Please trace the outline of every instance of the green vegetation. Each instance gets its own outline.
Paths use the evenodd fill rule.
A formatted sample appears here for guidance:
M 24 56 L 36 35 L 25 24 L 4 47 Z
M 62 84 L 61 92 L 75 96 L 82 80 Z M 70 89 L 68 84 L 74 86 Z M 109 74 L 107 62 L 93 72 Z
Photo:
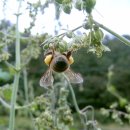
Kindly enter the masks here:
M 16 25 L 11 24 L 10 21 L 2 20 L 0 24 L 0 99 L 0 114 L 2 118 L 0 118 L 0 129 L 6 129 L 13 130 L 17 129 L 22 130 L 62 130 L 85 129 L 100 130 L 100 128 L 107 129 L 103 126 L 96 123 L 98 122 L 105 124 L 113 122 L 113 120 L 121 124 L 130 122 L 130 97 L 129 92 L 130 80 L 130 58 L 129 53 L 130 37 L 129 35 L 121 36 L 117 34 L 103 25 L 95 21 L 91 14 L 97 1 L 94 0 L 78 0 L 74 3 L 72 0 L 52 1 L 47 1 L 43 4 L 39 1 L 35 3 L 27 3 L 27 10 L 31 19 L 30 25 L 22 34 L 19 30 L 19 18 L 22 14 L 21 12 L 22 0 L 17 3 L 19 3 L 18 9 L 15 15 L 16 17 Z M 35 25 L 36 17 L 39 11 L 44 10 L 50 3 L 55 5 L 56 9 L 56 19 L 58 20 L 60 13 L 59 7 L 66 13 L 70 15 L 73 6 L 79 10 L 85 11 L 87 15 L 83 24 L 72 30 L 67 30 L 63 33 L 55 36 L 50 36 L 46 33 L 42 34 L 32 35 L 31 30 Z M 75 62 L 71 66 L 72 69 L 71 76 L 77 76 L 79 82 L 80 75 L 75 73 L 81 73 L 84 80 L 83 84 L 71 84 L 72 79 L 64 74 L 53 73 L 54 79 L 54 84 L 51 84 L 48 89 L 39 86 L 39 81 L 42 75 L 48 69 L 43 62 L 44 53 L 51 50 L 52 52 L 52 58 L 49 64 L 51 66 L 52 61 L 57 56 L 53 55 L 57 52 L 66 58 L 68 65 L 72 51 Z M 102 29 L 107 31 L 118 38 L 106 36 L 105 39 Z M 80 32 L 83 35 L 79 35 L 75 32 L 81 28 L 85 29 L 85 33 Z M 45 78 L 44 74 L 43 86 L 46 85 L 45 81 L 49 84 L 49 78 Z M 112 125 L 112 128 L 116 130 L 116 126 Z M 52 71 L 52 67 L 46 74 Z M 6 5 L 6 1 L 4 1 L 4 6 Z M 50 81 L 52 83 L 52 75 Z M 69 41 L 66 40 L 67 37 Z M 128 129 L 126 125 L 126 130 Z

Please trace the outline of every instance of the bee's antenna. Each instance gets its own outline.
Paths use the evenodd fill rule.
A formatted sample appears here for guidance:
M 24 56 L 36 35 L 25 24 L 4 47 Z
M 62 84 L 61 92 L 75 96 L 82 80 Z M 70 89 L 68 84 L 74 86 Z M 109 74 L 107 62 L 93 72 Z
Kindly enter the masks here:
M 72 51 L 68 51 L 66 56 L 67 56 L 68 59 L 71 55 L 72 53 Z

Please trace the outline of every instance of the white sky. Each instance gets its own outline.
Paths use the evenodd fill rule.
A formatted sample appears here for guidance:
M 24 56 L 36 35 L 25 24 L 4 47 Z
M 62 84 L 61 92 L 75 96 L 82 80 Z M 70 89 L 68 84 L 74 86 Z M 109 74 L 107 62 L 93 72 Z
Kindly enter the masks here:
M 129 34 L 130 36 L 130 0 L 97 0 L 97 3 L 94 10 L 93 11 L 93 16 L 95 20 L 103 24 L 119 34 Z M 39 15 L 38 16 L 38 20 L 36 21 L 36 25 L 34 29 L 33 30 L 33 34 L 38 33 L 46 32 L 52 34 L 54 34 L 54 28 L 56 24 L 56 21 L 54 21 L 55 15 L 55 10 L 53 5 L 50 5 L 48 9 L 47 7 L 45 10 L 45 14 L 43 16 Z M 67 24 L 69 28 L 67 29 L 72 29 L 82 24 L 84 19 L 85 19 L 85 14 L 82 12 L 75 9 L 75 10 L 72 11 L 70 15 L 66 14 L 62 12 L 60 20 L 63 26 L 63 28 L 62 29 L 67 27 Z M 0 2 L 0 19 L 6 18 L 6 19 L 12 21 L 10 22 L 15 23 L 16 21 L 16 17 L 13 15 L 15 14 L 18 6 L 17 5 L 16 0 L 7 0 L 8 2 L 7 9 L 5 13 L 2 12 L 2 0 Z M 25 27 L 28 27 L 30 19 L 29 20 L 28 14 L 25 10 L 25 5 L 23 5 L 21 10 L 23 14 L 20 18 L 20 24 L 19 22 L 20 31 L 23 31 Z M 34 0 L 27 0 L 30 1 L 36 1 Z

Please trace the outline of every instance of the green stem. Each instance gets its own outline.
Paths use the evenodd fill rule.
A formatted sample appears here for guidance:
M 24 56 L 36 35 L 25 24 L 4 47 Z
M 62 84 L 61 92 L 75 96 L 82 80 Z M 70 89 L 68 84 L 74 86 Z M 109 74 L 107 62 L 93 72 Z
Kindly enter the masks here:
M 32 102 L 23 106 L 16 106 L 15 104 L 15 110 L 26 109 L 29 107 L 33 106 L 34 104 L 35 106 L 35 102 Z M 0 101 L 5 108 L 11 109 L 11 105 L 9 104 L 0 97 Z
M 116 37 L 121 41 L 127 45 L 130 46 L 130 41 L 116 33 L 105 26 L 99 23 L 94 20 L 93 20 L 95 24 L 96 24 L 103 29 L 110 33 Z
M 113 69 L 112 71 L 113 67 L 112 69 L 113 66 L 110 66 L 108 70 L 108 74 L 107 75 L 108 81 L 106 87 L 107 87 L 107 91 L 108 91 L 114 96 L 118 99 L 121 100 L 119 99 L 123 99 L 122 98 L 118 93 L 115 88 L 113 88 L 116 90 L 113 91 L 112 91 L 108 88 L 111 88 L 113 86 L 112 83 Z
M 82 112 L 82 113 L 86 114 L 86 112 L 90 109 L 92 112 L 92 121 L 94 121 L 94 108 L 93 107 L 89 105 L 90 106 L 87 106 L 81 110 Z
M 9 124 L 9 130 L 14 130 L 15 122 L 15 107 L 17 95 L 17 93 L 19 82 L 20 73 L 19 72 L 15 74 L 14 81 L 13 89 L 12 93 L 11 102 L 10 117 Z
M 66 33 L 66 32 L 63 33 L 62 33 L 53 37 L 51 37 L 43 42 L 40 46 L 40 47 L 46 44 L 47 43 L 49 43 L 47 42 L 56 37 L 64 36 Z M 69 30 L 73 32 L 83 27 L 82 25 L 80 26 L 79 26 L 71 30 Z
M 73 32 L 83 27 L 82 25 L 80 26 L 79 26 L 71 30 L 69 30 Z M 57 37 L 58 37 L 62 36 L 66 34 L 66 32 L 62 33 L 56 36 Z
M 14 70 L 16 72 L 18 70 L 16 70 L 15 66 L 14 66 L 7 61 L 4 61 L 5 65 L 10 68 Z
M 7 37 L 8 38 L 13 38 L 13 40 L 16 39 L 16 36 L 12 35 L 8 33 L 6 33 L 2 31 L 0 31 L 0 35 L 1 34 Z M 27 37 L 21 36 L 21 39 L 29 41 L 29 38 L 31 37 Z
M 23 71 L 24 84 L 25 97 L 26 103 L 27 105 L 29 102 L 28 89 L 27 80 L 27 73 L 26 66 Z
M 23 70 L 23 76 L 24 80 L 22 81 L 24 81 L 24 85 L 25 97 L 25 103 L 26 105 L 29 104 L 29 100 L 28 89 L 28 82 L 26 81 L 28 81 L 27 77 L 27 73 L 26 66 Z M 32 118 L 31 112 L 27 109 L 26 114 L 26 116 L 28 116 L 28 112 L 31 118 Z
M 15 50 L 16 66 L 16 68 L 17 72 L 15 74 L 13 86 L 11 101 L 10 117 L 9 122 L 9 130 L 14 130 L 15 126 L 15 107 L 17 96 L 18 87 L 19 83 L 20 71 L 21 62 L 20 64 L 20 35 L 18 25 L 19 17 L 20 13 L 19 13 L 21 5 L 22 0 L 19 2 L 18 12 L 17 10 L 16 19 L 17 17 L 16 22 L 16 37 Z
M 67 76 L 65 74 L 64 76 L 66 79 L 68 83 L 69 88 L 72 95 L 73 102 L 76 110 L 78 114 L 81 114 L 80 110 L 77 103 L 74 91 L 71 85 Z
M 68 84 L 72 97 L 75 108 L 80 118 L 82 123 L 83 123 L 84 129 L 85 130 L 87 130 L 84 118 L 85 115 L 81 112 L 78 106 L 77 102 L 74 91 L 67 76 L 64 74 L 63 74 L 66 79 L 68 83 Z
M 53 119 L 54 125 L 55 127 L 57 125 L 57 121 L 56 110 L 56 103 L 57 102 L 56 99 L 57 101 L 56 96 L 57 91 L 56 93 L 57 89 L 55 86 L 50 86 L 52 87 L 51 94 L 51 102 L 52 100 L 51 107 L 51 111 L 53 115 Z
M 16 47 L 15 49 L 16 55 L 15 54 L 16 58 L 15 56 L 16 60 L 16 69 L 20 70 L 20 64 L 21 66 L 20 61 L 20 35 L 18 27 L 19 15 L 18 13 L 16 16 L 17 17 L 16 26 L 16 43 L 15 47 Z

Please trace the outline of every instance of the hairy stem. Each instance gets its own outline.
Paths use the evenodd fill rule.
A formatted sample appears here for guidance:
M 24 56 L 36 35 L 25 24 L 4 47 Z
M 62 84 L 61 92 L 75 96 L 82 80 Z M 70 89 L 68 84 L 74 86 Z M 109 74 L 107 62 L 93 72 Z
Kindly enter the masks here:
M 72 95 L 73 102 L 76 110 L 78 114 L 80 114 L 80 110 L 78 106 L 77 102 L 74 91 L 67 76 L 63 74 L 66 79 L 68 83 L 69 88 Z
M 27 105 L 29 102 L 28 89 L 27 77 L 27 73 L 26 66 L 23 71 L 24 84 L 25 97 L 26 103 Z
M 9 126 L 9 130 L 14 130 L 15 122 L 15 107 L 17 95 L 17 93 L 19 82 L 20 73 L 18 71 L 15 75 L 14 80 L 13 90 L 12 93 L 11 102 L 10 115 Z
M 15 49 L 16 67 L 17 72 L 15 74 L 13 86 L 11 101 L 10 115 L 9 124 L 9 130 L 14 130 L 15 124 L 15 107 L 17 95 L 18 87 L 19 83 L 20 71 L 21 62 L 20 64 L 20 36 L 18 26 L 19 17 L 20 13 L 19 13 L 21 5 L 22 0 L 21 2 L 20 0 L 18 10 L 16 16 L 16 38 Z
M 33 106 L 34 104 L 35 106 L 35 102 L 32 102 L 23 106 L 16 106 L 15 104 L 15 110 L 26 109 L 29 107 Z M 0 101 L 4 107 L 8 108 L 6 109 L 11 109 L 11 105 L 9 104 L 4 100 L 0 97 Z
M 103 29 L 110 33 L 116 37 L 121 41 L 127 45 L 130 46 L 130 41 L 116 33 L 110 29 L 103 25 L 99 23 L 94 20 L 93 20 L 95 24 L 96 24 Z
M 24 84 L 25 98 L 26 102 L 25 100 L 25 105 L 29 104 L 29 100 L 28 89 L 28 81 L 27 83 L 28 80 L 27 75 L 27 71 L 26 66 L 23 70 L 23 72 Z M 30 117 L 33 121 L 31 112 L 27 109 L 26 114 L 27 116 L 28 114 L 28 112 Z
M 53 118 L 54 126 L 58 125 L 57 124 L 57 120 L 56 117 L 57 119 L 56 112 L 56 101 L 57 103 L 56 95 L 57 91 L 56 93 L 57 89 L 55 86 L 52 86 L 51 97 L 51 102 L 52 100 L 51 107 L 51 111 L 53 115 Z
M 84 130 L 87 130 L 84 118 L 85 115 L 81 112 L 77 103 L 77 102 L 74 91 L 67 76 L 63 74 L 66 79 L 68 83 L 68 84 L 72 97 L 75 108 L 79 116 L 84 127 Z
M 47 42 L 55 37 L 58 37 L 63 36 L 67 33 L 65 32 L 63 33 L 62 33 L 53 37 L 51 37 L 43 42 L 40 46 L 42 46 L 46 44 L 47 43 L 49 43 Z M 80 26 L 79 26 L 71 30 L 69 30 L 73 32 L 83 27 L 82 25 Z

